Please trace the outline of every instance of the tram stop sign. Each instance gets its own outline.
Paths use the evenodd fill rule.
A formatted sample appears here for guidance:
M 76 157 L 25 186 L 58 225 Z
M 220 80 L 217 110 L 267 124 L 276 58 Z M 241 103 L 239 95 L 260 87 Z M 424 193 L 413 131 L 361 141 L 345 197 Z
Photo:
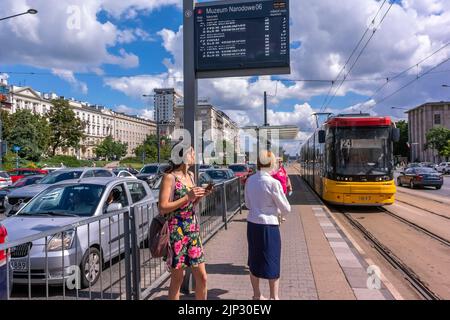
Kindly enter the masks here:
M 198 3 L 195 7 L 195 43 L 196 65 L 196 78 L 205 78 L 290 74 L 289 0 L 228 0 Z

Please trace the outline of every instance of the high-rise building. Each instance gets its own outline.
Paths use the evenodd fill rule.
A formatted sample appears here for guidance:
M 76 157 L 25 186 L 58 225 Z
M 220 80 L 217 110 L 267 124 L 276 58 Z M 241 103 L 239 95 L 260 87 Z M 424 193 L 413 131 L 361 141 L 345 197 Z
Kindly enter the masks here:
M 171 136 L 175 127 L 175 107 L 182 101 L 182 96 L 176 92 L 174 88 L 160 88 L 154 90 L 154 105 L 155 109 L 154 120 L 157 121 L 159 120 L 159 130 L 161 135 L 166 136 Z

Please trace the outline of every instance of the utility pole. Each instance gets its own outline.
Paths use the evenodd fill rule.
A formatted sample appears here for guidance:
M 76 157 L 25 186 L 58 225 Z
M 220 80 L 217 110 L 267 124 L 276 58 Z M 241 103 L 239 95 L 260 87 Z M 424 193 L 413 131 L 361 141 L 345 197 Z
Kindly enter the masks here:
M 160 156 L 160 125 L 159 108 L 157 108 L 157 106 L 154 102 L 154 109 L 156 121 L 156 131 L 157 139 L 156 137 L 157 143 L 157 161 L 158 165 L 161 161 Z M 152 94 L 144 94 L 143 97 L 149 97 L 147 98 L 154 97 L 156 96 Z

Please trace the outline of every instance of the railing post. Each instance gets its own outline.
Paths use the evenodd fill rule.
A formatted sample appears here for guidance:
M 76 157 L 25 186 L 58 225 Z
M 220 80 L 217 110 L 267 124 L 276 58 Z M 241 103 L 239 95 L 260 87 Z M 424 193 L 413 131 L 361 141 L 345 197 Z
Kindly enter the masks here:
M 239 209 L 241 215 L 242 213 L 242 204 L 243 206 L 242 197 L 242 191 L 241 180 L 239 177 L 238 181 L 238 185 L 239 201 Z
M 228 228 L 227 221 L 227 208 L 226 191 L 226 183 L 223 184 L 222 197 L 222 205 L 223 221 L 225 226 L 225 230 L 229 229 Z
M 130 232 L 131 238 L 132 260 L 133 290 L 132 288 L 133 296 L 133 300 L 140 300 L 141 287 L 140 286 L 140 256 L 139 243 L 139 239 L 137 235 L 137 231 L 136 224 L 138 223 L 138 219 L 136 217 L 135 207 L 133 205 L 130 209 L 130 216 L 131 228 Z
M 127 210 L 124 214 L 124 239 L 125 261 L 125 271 L 126 293 L 126 300 L 132 300 L 132 276 L 131 272 L 132 272 L 131 268 L 130 253 L 131 248 L 130 247 L 130 214 Z

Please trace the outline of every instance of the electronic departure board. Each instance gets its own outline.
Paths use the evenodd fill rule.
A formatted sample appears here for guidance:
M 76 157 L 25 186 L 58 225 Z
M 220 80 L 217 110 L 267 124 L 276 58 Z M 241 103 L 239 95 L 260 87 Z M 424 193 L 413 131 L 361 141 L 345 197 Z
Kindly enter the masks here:
M 290 72 L 289 19 L 289 0 L 276 0 L 242 1 L 231 0 L 202 3 L 197 3 L 195 10 L 195 23 L 196 67 L 197 77 L 201 78 L 252 75 L 286 74 Z

